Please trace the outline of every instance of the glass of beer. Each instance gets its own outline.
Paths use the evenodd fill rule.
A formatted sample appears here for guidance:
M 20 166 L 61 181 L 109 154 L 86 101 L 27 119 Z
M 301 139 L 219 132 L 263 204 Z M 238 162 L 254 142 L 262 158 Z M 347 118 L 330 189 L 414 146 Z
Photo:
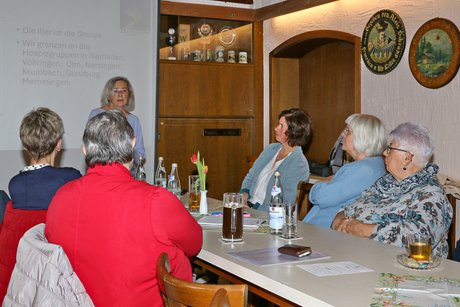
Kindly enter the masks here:
M 432 241 L 430 235 L 420 234 L 411 234 L 406 237 L 409 257 L 417 261 L 431 261 L 432 255 Z
M 200 183 L 199 176 L 197 175 L 190 175 L 189 178 L 189 210 L 195 212 L 199 211 L 200 203 Z
M 224 193 L 223 198 L 223 202 L 224 206 L 223 211 L 222 239 L 223 241 L 228 242 L 238 242 L 243 240 L 243 195 L 239 193 Z

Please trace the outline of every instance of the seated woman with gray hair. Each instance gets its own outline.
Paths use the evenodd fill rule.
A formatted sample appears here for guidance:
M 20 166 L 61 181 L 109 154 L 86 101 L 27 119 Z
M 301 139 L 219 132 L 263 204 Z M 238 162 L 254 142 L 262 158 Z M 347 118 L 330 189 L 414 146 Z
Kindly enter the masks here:
M 384 126 L 380 119 L 372 115 L 364 114 L 352 114 L 344 121 L 347 125 L 342 133 L 343 143 L 342 148 L 353 160 L 353 162 L 345 164 L 337 172 L 329 181 L 315 183 L 309 194 L 310 202 L 314 205 L 302 222 L 314 224 L 321 227 L 330 228 L 331 223 L 337 212 L 343 207 L 352 203 L 360 196 L 363 191 L 371 186 L 375 181 L 386 173 L 384 163 L 381 155 L 386 145 L 386 131 Z
M 332 224 L 332 229 L 401 247 L 406 247 L 407 236 L 411 234 L 425 234 L 431 237 L 434 256 L 446 258 L 448 254 L 448 248 L 447 237 L 452 218 L 452 207 L 448 201 L 444 190 L 436 178 L 438 166 L 429 162 L 432 156 L 434 146 L 428 130 L 419 124 L 409 123 L 403 123 L 396 127 L 389 135 L 388 144 L 384 153 L 386 166 L 388 173 L 375 182 L 370 188 L 366 190 L 356 202 L 342 209 L 336 216 Z

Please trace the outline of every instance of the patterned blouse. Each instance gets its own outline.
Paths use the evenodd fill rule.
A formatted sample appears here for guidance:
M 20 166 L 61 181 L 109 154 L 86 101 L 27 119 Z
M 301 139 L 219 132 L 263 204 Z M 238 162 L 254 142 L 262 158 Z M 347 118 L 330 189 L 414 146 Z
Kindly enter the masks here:
M 347 218 L 353 218 L 367 224 L 376 224 L 370 236 L 371 239 L 401 247 L 406 247 L 406 236 L 413 233 L 430 234 L 433 244 L 433 255 L 446 258 L 448 254 L 447 233 L 452 220 L 452 207 L 448 201 L 444 190 L 437 180 L 436 175 L 438 171 L 438 166 L 434 164 L 428 164 L 423 170 L 399 182 L 389 172 L 378 180 L 358 198 L 356 202 L 342 209 Z

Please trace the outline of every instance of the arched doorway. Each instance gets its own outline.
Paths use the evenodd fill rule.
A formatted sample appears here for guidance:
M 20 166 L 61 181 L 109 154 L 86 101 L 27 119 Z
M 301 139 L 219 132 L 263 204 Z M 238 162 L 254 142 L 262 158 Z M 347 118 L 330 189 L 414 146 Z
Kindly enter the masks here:
M 308 159 L 318 162 L 323 162 L 327 161 L 331 148 L 344 127 L 344 121 L 349 114 L 360 112 L 360 37 L 337 31 L 321 30 L 300 34 L 284 42 L 270 53 L 270 131 L 273 131 L 274 126 L 277 122 L 277 117 L 281 110 L 293 107 L 299 107 L 309 112 L 312 117 L 313 125 L 311 144 L 305 152 Z

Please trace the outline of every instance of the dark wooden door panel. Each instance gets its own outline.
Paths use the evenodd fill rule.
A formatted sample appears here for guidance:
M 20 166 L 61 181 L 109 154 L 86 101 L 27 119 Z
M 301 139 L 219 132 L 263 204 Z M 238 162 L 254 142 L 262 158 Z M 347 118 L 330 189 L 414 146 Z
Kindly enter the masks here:
M 253 137 L 254 123 L 252 118 L 240 119 L 236 118 L 228 119 L 205 119 L 191 118 L 185 119 L 160 117 L 158 123 L 158 156 L 164 156 L 168 173 L 172 163 L 177 162 L 182 189 L 188 189 L 188 176 L 196 170 L 196 166 L 190 162 L 191 155 L 199 150 L 209 168 L 207 179 L 208 196 L 214 198 L 221 199 L 224 192 L 238 192 L 248 167 L 247 156 L 251 155 L 254 150 L 254 142 Z M 205 131 L 210 135 L 205 137 Z M 241 135 L 235 135 L 239 130 Z
M 254 68 L 252 64 L 235 64 L 197 63 L 189 62 L 173 63 L 165 61 L 160 64 L 159 87 L 159 117 L 181 116 L 196 117 L 230 116 L 234 117 L 243 116 L 254 116 L 255 87 L 254 82 Z

